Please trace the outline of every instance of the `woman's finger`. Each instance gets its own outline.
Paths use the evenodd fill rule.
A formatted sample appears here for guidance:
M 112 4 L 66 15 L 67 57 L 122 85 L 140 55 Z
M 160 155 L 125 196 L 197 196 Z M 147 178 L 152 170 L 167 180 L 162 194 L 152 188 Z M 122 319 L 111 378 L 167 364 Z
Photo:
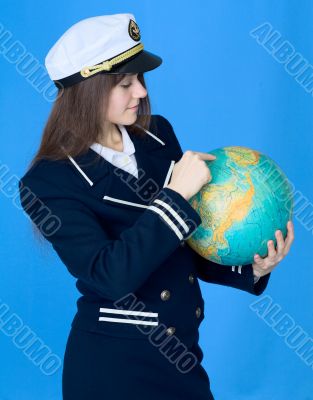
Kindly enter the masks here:
M 217 157 L 212 154 L 201 152 L 194 151 L 194 153 L 199 155 L 202 160 L 215 160 Z
M 285 247 L 285 243 L 282 232 L 279 230 L 278 229 L 275 233 L 276 238 L 277 242 L 277 251 L 278 255 L 283 256 L 283 254 Z
M 292 221 L 288 221 L 287 225 L 287 229 L 288 231 L 287 236 L 285 240 L 285 246 L 284 251 L 286 255 L 289 252 L 290 248 L 291 245 L 294 240 L 294 227 Z
M 267 244 L 268 250 L 268 256 L 271 260 L 275 260 L 276 256 L 276 251 L 274 245 L 274 243 L 271 239 L 270 242 L 269 240 Z

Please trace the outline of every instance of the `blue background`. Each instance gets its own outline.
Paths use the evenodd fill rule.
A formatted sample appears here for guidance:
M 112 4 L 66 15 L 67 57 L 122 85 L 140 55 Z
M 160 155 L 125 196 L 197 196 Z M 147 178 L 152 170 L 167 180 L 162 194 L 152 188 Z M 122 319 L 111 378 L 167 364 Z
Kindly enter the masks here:
M 313 197 L 312 183 L 313 121 L 313 99 L 249 33 L 254 28 L 267 21 L 309 61 L 313 63 L 312 1 L 201 0 L 115 1 L 30 1 L 21 0 L 17 2 L 1 1 L 1 24 L 43 64 L 46 53 L 63 32 L 79 20 L 96 15 L 130 12 L 134 14 L 146 49 L 163 57 L 163 65 L 145 75 L 152 104 L 152 113 L 164 115 L 171 122 L 184 150 L 209 151 L 222 146 L 241 145 L 256 149 L 268 155 L 278 163 L 298 190 L 311 202 Z M 239 290 L 200 282 L 206 305 L 205 318 L 201 326 L 200 341 L 204 354 L 203 364 L 211 380 L 212 390 L 217 400 L 237 399 L 306 400 L 313 399 L 313 370 L 248 306 L 259 298 Z M 48 245 L 41 246 L 34 240 L 29 219 L 2 190 L 1 197 L 1 265 L 0 299 L 53 350 L 62 359 L 71 321 L 76 309 L 77 293 L 73 279 Z M 2 54 L 1 62 L 0 122 L 3 145 L 0 150 L 0 163 L 8 165 L 11 175 L 22 176 L 39 143 L 51 106 Z M 313 333 L 312 308 L 313 304 L 312 233 L 295 215 L 295 240 L 289 254 L 273 272 L 265 294 L 312 337 Z M 11 338 L 0 331 L 0 400 L 36 400 L 61 399 L 61 367 L 54 375 L 46 376 L 14 344 Z

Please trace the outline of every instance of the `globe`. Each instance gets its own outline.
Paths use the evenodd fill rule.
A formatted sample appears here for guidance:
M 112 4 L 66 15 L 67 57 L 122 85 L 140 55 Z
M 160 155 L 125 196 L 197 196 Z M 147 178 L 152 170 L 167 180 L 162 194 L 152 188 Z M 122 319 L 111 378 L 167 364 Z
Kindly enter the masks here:
M 190 204 L 200 215 L 202 222 L 186 241 L 191 248 L 204 258 L 221 265 L 245 265 L 253 263 L 255 254 L 265 257 L 268 252 L 267 241 L 272 240 L 277 245 L 275 231 L 280 229 L 285 239 L 287 234 L 287 222 L 292 219 L 293 207 L 293 198 L 291 185 L 281 168 L 269 157 L 257 151 L 246 147 L 236 146 L 229 146 L 210 151 L 217 158 L 212 161 L 205 161 L 211 172 L 212 180 L 203 186 L 200 191 L 189 199 Z

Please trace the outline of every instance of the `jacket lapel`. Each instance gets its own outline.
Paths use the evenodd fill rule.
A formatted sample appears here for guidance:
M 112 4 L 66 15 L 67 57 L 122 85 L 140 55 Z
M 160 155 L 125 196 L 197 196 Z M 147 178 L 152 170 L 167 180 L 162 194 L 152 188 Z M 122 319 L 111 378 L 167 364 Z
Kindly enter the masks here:
M 101 156 L 98 160 L 98 154 L 90 148 L 85 154 L 78 156 L 71 160 L 73 165 L 85 180 L 89 189 L 93 194 L 107 203 L 118 206 L 127 207 L 134 209 L 141 210 L 147 207 L 157 192 L 168 183 L 175 161 L 168 155 L 166 150 L 168 145 L 150 132 L 146 134 L 143 138 L 129 132 L 129 135 L 135 146 L 135 154 L 138 171 L 138 179 L 133 175 L 115 166 Z

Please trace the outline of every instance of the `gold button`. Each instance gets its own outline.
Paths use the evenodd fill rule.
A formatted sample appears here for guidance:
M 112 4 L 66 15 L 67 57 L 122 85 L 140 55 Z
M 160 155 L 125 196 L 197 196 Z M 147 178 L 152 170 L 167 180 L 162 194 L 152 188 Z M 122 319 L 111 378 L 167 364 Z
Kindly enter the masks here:
M 196 316 L 198 319 L 201 315 L 201 309 L 202 308 L 198 307 L 196 309 Z
M 189 278 L 188 278 L 190 283 L 193 284 L 195 279 L 193 274 L 191 273 L 190 272 Z
M 176 330 L 175 327 L 170 327 L 166 330 L 166 334 L 169 336 L 174 334 Z
M 170 297 L 171 293 L 170 295 L 170 291 L 166 290 L 165 290 L 161 292 L 160 296 L 163 301 L 167 301 Z

